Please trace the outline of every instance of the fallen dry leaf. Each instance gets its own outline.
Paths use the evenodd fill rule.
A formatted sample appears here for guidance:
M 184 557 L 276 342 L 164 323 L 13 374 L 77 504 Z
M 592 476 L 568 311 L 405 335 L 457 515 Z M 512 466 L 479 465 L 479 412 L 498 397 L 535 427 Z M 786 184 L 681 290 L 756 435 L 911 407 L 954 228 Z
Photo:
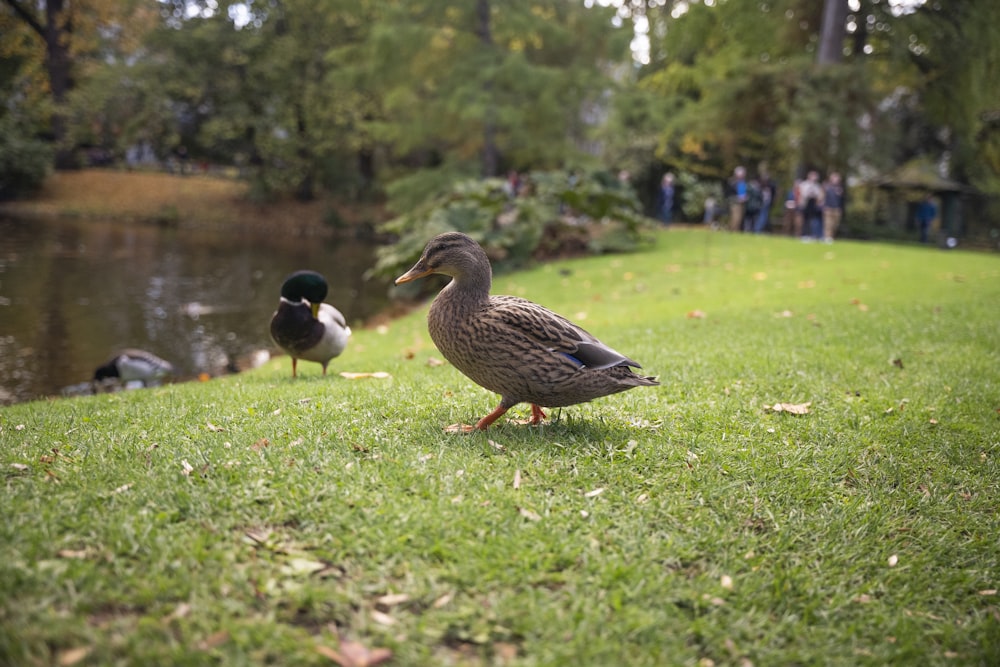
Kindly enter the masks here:
M 891 363 L 895 366 L 901 369 L 905 368 L 904 367 L 904 364 L 901 358 L 894 358 Z
M 164 622 L 187 617 L 191 613 L 192 609 L 191 605 L 185 602 L 179 604 L 172 612 L 163 618 Z
M 13 463 L 11 464 L 10 464 L 12 468 L 18 471 L 25 471 L 29 469 L 29 466 L 24 464 L 17 463 Z
M 376 372 L 345 372 L 340 373 L 341 376 L 347 379 L 354 380 L 367 378 L 386 379 L 392 377 L 389 373 L 380 371 Z
M 270 441 L 266 438 L 260 438 L 250 447 L 255 451 L 260 451 L 265 448 L 270 446 Z
M 521 516 L 529 520 L 534 521 L 540 521 L 542 517 L 538 514 L 526 508 L 518 507 L 518 511 Z
M 69 667 L 78 663 L 85 659 L 91 651 L 93 647 L 75 647 L 77 648 L 68 649 L 60 652 L 58 656 L 58 665 L 61 667 Z
M 687 319 L 702 319 L 708 316 L 704 311 L 698 310 L 692 310 L 687 313 Z
M 369 649 L 360 643 L 341 639 L 337 650 L 322 645 L 316 646 L 316 651 L 342 667 L 376 667 L 390 660 L 393 656 L 392 650 L 385 648 Z
M 86 550 L 76 550 L 65 549 L 57 551 L 57 556 L 61 558 L 74 559 L 86 559 L 89 554 Z
M 185 458 L 181 461 L 182 471 L 184 475 L 190 475 L 194 469 Z
M 402 593 L 397 594 L 386 594 L 376 598 L 376 603 L 383 606 L 388 607 L 396 606 L 407 602 L 411 599 L 409 595 Z
M 225 428 L 217 426 L 210 422 L 206 422 L 206 429 L 212 432 L 225 432 Z
M 391 626 L 396 624 L 397 620 L 388 614 L 387 614 L 376 609 L 371 611 L 371 618 L 377 623 L 384 626 Z
M 516 468 L 513 481 L 513 488 L 516 490 L 520 488 L 521 480 L 521 473 L 519 469 Z
M 454 596 L 454 592 L 449 592 L 436 599 L 432 604 L 432 608 L 439 609 L 449 604 L 453 600 Z
M 812 402 L 806 402 L 798 404 L 786 403 L 776 403 L 771 406 L 764 406 L 764 409 L 773 412 L 786 412 L 786 413 L 799 415 L 808 414 Z
M 212 634 L 201 641 L 197 645 L 200 650 L 205 651 L 210 650 L 228 641 L 230 636 L 229 631 L 223 630 Z
M 588 498 L 592 498 L 601 494 L 606 490 L 602 487 L 600 487 L 595 489 L 584 494 L 584 497 Z
M 443 431 L 447 433 L 461 433 L 465 434 L 470 433 L 475 430 L 474 426 L 457 423 L 443 427 Z
M 986 589 L 978 591 L 978 595 L 983 596 L 992 596 L 997 595 L 998 591 L 997 589 Z
M 430 367 L 436 367 L 441 366 L 446 364 L 443 360 L 433 357 L 429 357 L 426 364 Z

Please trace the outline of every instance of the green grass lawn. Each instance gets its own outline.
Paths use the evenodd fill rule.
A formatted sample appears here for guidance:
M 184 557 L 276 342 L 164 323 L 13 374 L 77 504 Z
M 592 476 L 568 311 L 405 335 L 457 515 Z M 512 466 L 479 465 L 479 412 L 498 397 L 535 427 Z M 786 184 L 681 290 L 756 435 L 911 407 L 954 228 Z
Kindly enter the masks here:
M 449 435 L 442 427 L 485 416 L 499 400 L 436 359 L 422 310 L 378 330 L 360 330 L 324 379 L 317 364 L 302 363 L 295 381 L 286 357 L 239 377 L 123 393 L 0 408 L 0 465 L 4 478 L 0 546 L 0 665 L 193 664 L 374 665 L 390 650 L 392 665 L 997 665 L 1000 654 L 1000 257 L 849 242 L 811 246 L 790 240 L 671 229 L 644 253 L 557 263 L 495 279 L 494 292 L 524 295 L 574 319 L 614 348 L 639 361 L 664 383 L 549 413 L 553 421 L 538 428 L 499 422 L 485 434 Z M 386 371 L 389 379 L 344 380 L 339 371 Z M 775 403 L 810 404 L 806 415 L 770 411 Z

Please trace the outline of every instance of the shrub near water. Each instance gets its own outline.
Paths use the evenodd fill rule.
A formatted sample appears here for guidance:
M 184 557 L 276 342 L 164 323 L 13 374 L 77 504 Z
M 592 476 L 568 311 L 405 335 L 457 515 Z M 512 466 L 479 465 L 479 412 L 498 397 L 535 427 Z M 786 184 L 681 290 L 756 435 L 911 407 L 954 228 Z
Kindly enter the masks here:
M 303 364 L 295 381 L 285 357 L 247 374 L 205 383 L 0 408 L 0 468 L 5 474 L 0 550 L 0 664 L 373 664 L 391 652 L 393 664 L 769 665 L 782 664 L 996 664 L 1000 658 L 1000 520 L 995 509 L 1000 485 L 1000 348 L 995 315 L 1000 289 L 997 257 L 862 244 L 806 245 L 782 239 L 671 230 L 644 252 L 560 262 L 497 278 L 495 292 L 527 296 L 579 322 L 665 383 L 553 412 L 553 422 L 536 429 L 500 422 L 484 435 L 443 434 L 444 425 L 479 419 L 496 400 L 437 358 L 421 311 L 378 330 L 359 330 L 325 379 L 316 364 Z M 384 371 L 391 377 L 345 380 L 338 371 Z M 800 416 L 766 409 L 776 404 L 809 405 Z
M 654 222 L 644 216 L 634 191 L 604 174 L 582 174 L 555 171 L 527 173 L 516 196 L 501 179 L 481 179 L 461 181 L 449 186 L 441 195 L 428 199 L 408 212 L 382 225 L 381 230 L 399 239 L 392 245 L 381 248 L 375 272 L 395 277 L 410 267 L 419 257 L 428 239 L 446 231 L 460 231 L 472 237 L 484 246 L 494 263 L 494 270 L 509 270 L 525 266 L 534 258 L 634 250 L 646 241 Z

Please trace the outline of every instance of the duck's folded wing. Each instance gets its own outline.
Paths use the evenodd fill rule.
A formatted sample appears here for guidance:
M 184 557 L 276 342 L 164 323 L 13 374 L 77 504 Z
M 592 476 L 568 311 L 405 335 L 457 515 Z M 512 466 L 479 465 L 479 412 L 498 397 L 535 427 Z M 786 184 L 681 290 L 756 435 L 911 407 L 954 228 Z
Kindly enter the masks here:
M 561 316 L 535 303 L 519 297 L 507 296 L 493 296 L 490 307 L 483 317 L 494 320 L 495 324 L 530 339 L 551 351 L 568 357 L 579 366 L 594 369 L 603 369 L 624 364 L 641 369 L 639 364 L 604 344 L 590 333 Z

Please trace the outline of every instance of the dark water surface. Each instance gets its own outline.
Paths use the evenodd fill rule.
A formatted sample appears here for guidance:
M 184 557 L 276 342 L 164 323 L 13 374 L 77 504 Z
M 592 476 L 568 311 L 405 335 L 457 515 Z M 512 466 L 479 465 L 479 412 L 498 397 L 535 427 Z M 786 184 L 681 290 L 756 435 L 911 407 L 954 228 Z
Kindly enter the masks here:
M 216 376 L 257 350 L 274 348 L 268 333 L 269 319 L 276 307 L 283 278 L 294 270 L 308 268 L 324 273 L 331 285 L 327 301 L 341 310 L 352 327 L 384 309 L 388 302 L 388 281 L 365 281 L 364 272 L 373 264 L 375 245 L 360 241 L 168 229 L 146 224 L 67 219 L 15 219 L 0 217 L 0 405 L 60 394 L 66 387 L 91 380 L 95 368 L 121 347 L 144 348 L 174 363 L 182 380 L 206 373 Z

